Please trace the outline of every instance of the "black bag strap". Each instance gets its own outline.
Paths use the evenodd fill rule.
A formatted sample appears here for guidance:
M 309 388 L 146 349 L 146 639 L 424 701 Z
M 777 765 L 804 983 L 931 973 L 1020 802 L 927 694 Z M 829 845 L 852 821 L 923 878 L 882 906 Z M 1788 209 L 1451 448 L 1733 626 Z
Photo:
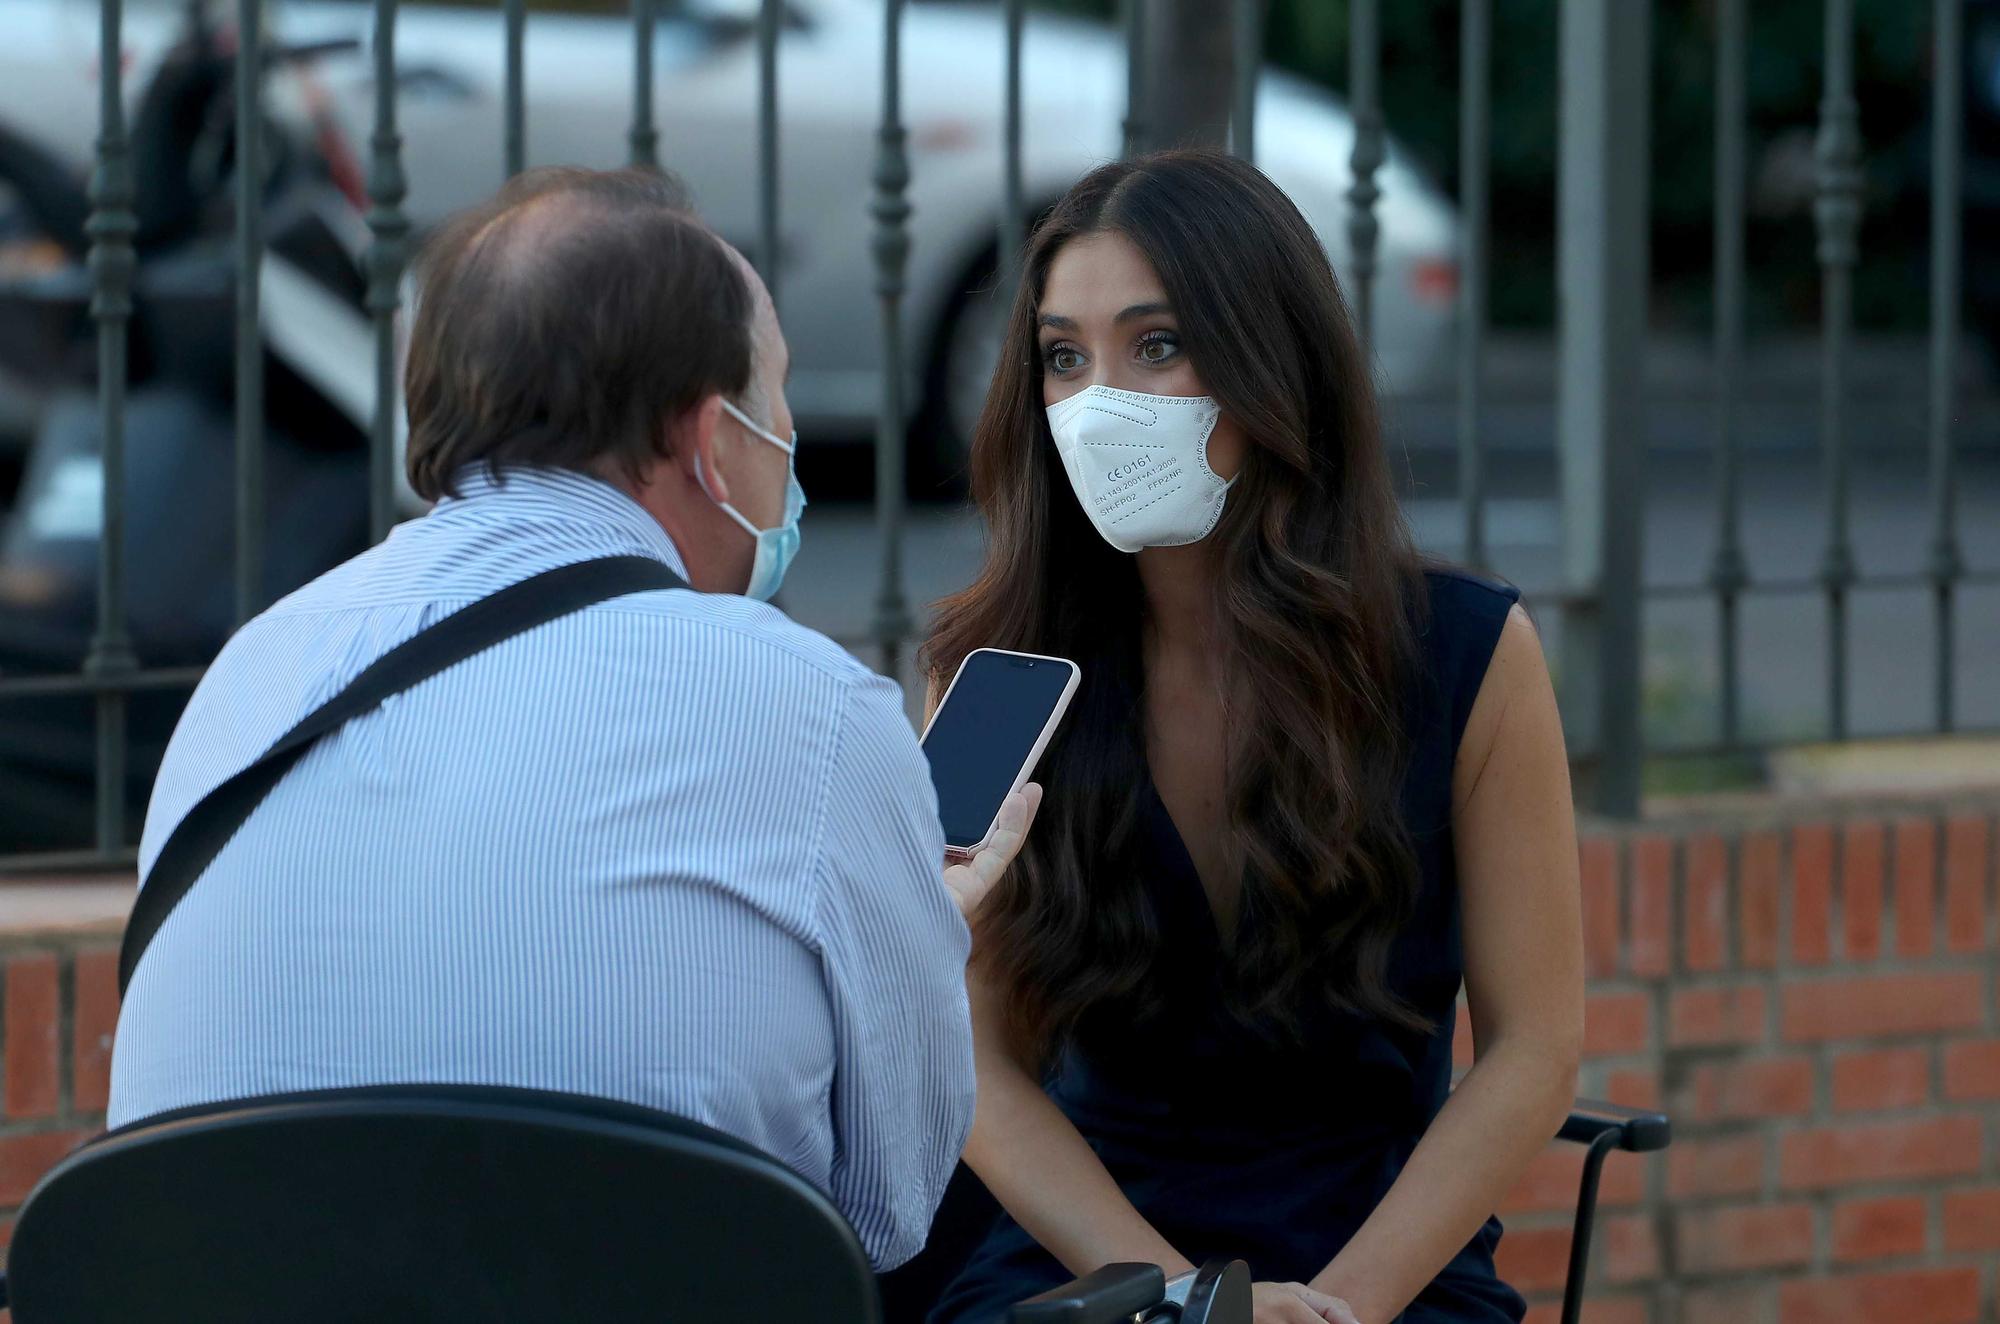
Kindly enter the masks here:
M 169 835 L 146 878 L 125 931 L 120 951 L 119 988 L 123 995 L 141 958 L 168 916 L 262 801 L 316 740 L 388 699 L 507 639 L 601 601 L 641 591 L 689 587 L 661 561 L 637 555 L 593 559 L 537 574 L 477 601 L 427 627 L 377 659 L 344 688 L 300 720 L 253 763 L 220 784 L 192 808 Z

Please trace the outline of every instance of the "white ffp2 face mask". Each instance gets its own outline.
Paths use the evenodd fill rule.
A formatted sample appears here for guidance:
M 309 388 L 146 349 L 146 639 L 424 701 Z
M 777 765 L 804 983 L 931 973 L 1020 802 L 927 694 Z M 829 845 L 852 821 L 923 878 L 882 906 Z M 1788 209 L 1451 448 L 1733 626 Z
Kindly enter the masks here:
M 1221 412 L 1212 396 L 1160 396 L 1093 385 L 1046 410 L 1055 445 L 1080 503 L 1096 529 L 1114 547 L 1129 554 L 1143 548 L 1186 545 L 1203 539 L 1218 522 L 1230 484 L 1216 475 L 1208 463 L 1207 444 Z

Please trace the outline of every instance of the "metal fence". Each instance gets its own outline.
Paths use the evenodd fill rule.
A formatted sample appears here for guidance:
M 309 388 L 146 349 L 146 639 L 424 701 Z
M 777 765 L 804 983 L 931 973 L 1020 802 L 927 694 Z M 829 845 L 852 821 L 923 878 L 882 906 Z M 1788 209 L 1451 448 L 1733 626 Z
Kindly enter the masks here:
M 1563 0 L 1561 45 L 1559 452 L 1562 493 L 1564 707 L 1587 801 L 1612 814 L 1637 809 L 1641 760 L 1639 522 L 1629 514 L 1639 487 L 1639 373 L 1645 301 L 1646 152 L 1649 35 L 1626 0 Z M 1741 747 L 1739 616 L 1756 594 L 1820 594 L 1827 605 L 1828 738 L 1847 736 L 1847 602 L 1858 588 L 1902 582 L 1861 576 L 1851 549 L 1847 377 L 1862 179 L 1853 64 L 1854 0 L 1827 0 L 1815 215 L 1824 289 L 1822 427 L 1828 521 L 1821 574 L 1805 582 L 1754 581 L 1743 557 L 1737 413 L 1743 347 L 1747 0 L 1717 0 L 1714 467 L 1719 536 L 1705 585 L 1669 591 L 1713 597 L 1719 613 L 1720 726 L 1714 749 Z M 199 671 L 147 669 L 134 654 L 125 623 L 125 355 L 134 276 L 134 191 L 122 88 L 124 0 L 101 0 L 101 117 L 88 227 L 100 361 L 103 517 L 96 630 L 81 675 L 0 680 L 0 699 L 85 694 L 96 696 L 98 809 L 93 849 L 14 864 L 130 863 L 125 797 L 127 700 L 141 690 L 188 687 Z M 1924 585 L 1935 595 L 1935 731 L 1954 731 L 1954 604 L 1963 586 L 2000 580 L 1966 571 L 1955 528 L 1953 406 L 1959 333 L 1960 0 L 1935 0 L 1935 115 L 1929 443 L 1933 537 Z M 1463 0 L 1460 201 L 1463 215 L 1456 418 L 1465 558 L 1487 563 L 1481 428 L 1487 342 L 1488 190 L 1492 0 Z M 262 246 L 257 162 L 264 0 L 237 0 L 238 123 L 237 308 L 237 613 L 258 612 L 265 527 L 258 271 Z M 396 322 L 410 235 L 397 115 L 396 0 L 373 0 L 376 91 L 368 177 L 367 307 L 374 321 L 377 392 L 371 439 L 371 528 L 379 539 L 394 521 Z M 900 104 L 899 42 L 906 0 L 884 0 L 881 35 L 884 56 L 873 180 L 873 254 L 884 364 L 903 364 L 902 293 L 909 238 L 911 168 Z M 1381 97 L 1380 0 L 1351 0 L 1349 286 L 1364 336 L 1372 320 L 1379 235 L 1376 174 L 1387 158 Z M 869 645 L 888 674 L 903 674 L 914 624 L 903 580 L 905 430 L 910 411 L 901 371 L 882 371 L 875 451 L 879 584 Z M 778 86 L 783 0 L 764 0 L 756 32 L 760 67 L 757 265 L 781 299 Z M 1025 0 L 998 0 L 1006 14 L 1003 213 L 997 237 L 1004 281 L 1012 281 L 1024 235 L 1021 78 Z M 631 161 L 657 161 L 652 0 L 633 0 Z M 523 100 L 526 0 L 499 0 L 505 14 L 504 156 L 510 172 L 523 167 L 530 107 Z M 1262 0 L 1235 0 L 1238 39 L 1232 136 L 1235 151 L 1252 156 Z M 1142 60 L 1131 60 L 1127 149 L 1140 140 Z M 1124 0 L 1128 49 L 1140 50 L 1150 0 Z

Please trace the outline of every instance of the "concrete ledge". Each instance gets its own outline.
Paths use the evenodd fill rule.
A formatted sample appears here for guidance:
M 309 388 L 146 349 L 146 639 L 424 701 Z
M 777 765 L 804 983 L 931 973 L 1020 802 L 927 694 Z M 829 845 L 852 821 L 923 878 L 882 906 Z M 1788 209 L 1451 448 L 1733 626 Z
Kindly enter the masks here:
M 16 939 L 43 939 L 60 936 L 120 935 L 136 895 L 136 880 L 127 874 L 52 878 L 8 879 L 0 883 L 0 942 Z

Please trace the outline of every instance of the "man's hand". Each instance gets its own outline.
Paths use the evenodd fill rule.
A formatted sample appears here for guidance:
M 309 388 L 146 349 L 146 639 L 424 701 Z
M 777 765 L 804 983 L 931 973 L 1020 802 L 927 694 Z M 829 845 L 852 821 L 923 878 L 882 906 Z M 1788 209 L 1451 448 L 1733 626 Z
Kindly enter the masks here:
M 997 817 L 989 843 L 967 862 L 947 864 L 943 871 L 943 881 L 964 917 L 970 921 L 989 892 L 1000 880 L 1022 846 L 1042 800 L 1042 789 L 1038 784 L 1030 783 L 1008 797 Z
M 1359 1324 L 1346 1302 L 1297 1283 L 1256 1282 L 1252 1289 L 1254 1324 Z

